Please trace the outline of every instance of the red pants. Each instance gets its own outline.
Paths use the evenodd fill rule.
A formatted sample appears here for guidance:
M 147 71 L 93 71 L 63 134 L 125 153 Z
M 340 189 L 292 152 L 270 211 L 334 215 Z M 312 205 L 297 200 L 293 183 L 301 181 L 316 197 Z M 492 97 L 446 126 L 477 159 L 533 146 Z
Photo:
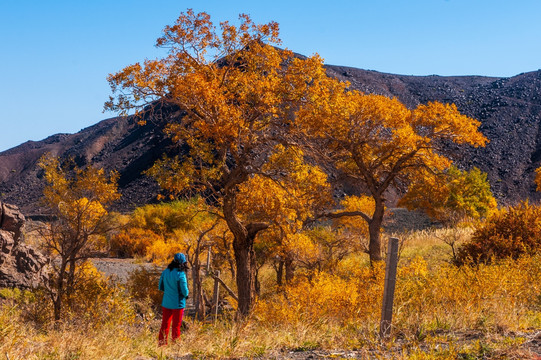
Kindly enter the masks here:
M 162 322 L 159 334 L 159 345 L 166 345 L 170 326 L 172 319 L 172 340 L 174 341 L 180 337 L 180 328 L 182 321 L 184 309 L 169 309 L 162 306 Z

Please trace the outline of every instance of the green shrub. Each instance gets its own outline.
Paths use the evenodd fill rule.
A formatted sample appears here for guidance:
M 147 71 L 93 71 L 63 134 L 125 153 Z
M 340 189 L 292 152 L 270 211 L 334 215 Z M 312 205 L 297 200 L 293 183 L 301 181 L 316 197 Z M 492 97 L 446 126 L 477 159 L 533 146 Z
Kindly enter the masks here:
M 523 202 L 515 206 L 500 210 L 495 213 L 475 230 L 471 241 L 465 244 L 458 250 L 457 261 L 461 264 L 471 261 L 475 263 L 488 263 L 493 259 L 511 258 L 516 259 L 522 255 L 527 254 L 532 255 L 541 250 L 541 207 L 531 205 L 527 202 Z

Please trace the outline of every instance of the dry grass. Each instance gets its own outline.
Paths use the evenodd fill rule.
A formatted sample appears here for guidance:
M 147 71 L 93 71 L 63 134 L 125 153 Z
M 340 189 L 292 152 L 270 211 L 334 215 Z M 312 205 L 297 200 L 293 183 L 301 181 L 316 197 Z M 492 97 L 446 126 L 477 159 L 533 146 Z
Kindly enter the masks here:
M 451 264 L 452 250 L 442 239 L 466 240 L 471 232 L 465 228 L 414 232 L 400 237 L 406 239 L 401 255 L 395 301 L 393 337 L 385 343 L 378 338 L 380 307 L 384 272 L 382 267 L 366 267 L 364 255 L 353 256 L 343 261 L 333 272 L 316 274 L 311 280 L 300 278 L 283 293 L 275 291 L 272 273 L 268 270 L 261 274 L 265 291 L 251 316 L 240 323 L 229 320 L 232 316 L 225 316 L 217 324 L 186 321 L 189 328 L 183 332 L 181 342 L 164 347 L 157 347 L 159 320 L 145 304 L 138 303 L 134 310 L 129 301 L 121 301 L 119 293 L 115 293 L 116 305 L 111 307 L 103 296 L 96 295 L 104 313 L 98 321 L 77 313 L 59 327 L 40 316 L 36 308 L 46 311 L 38 295 L 5 290 L 0 293 L 0 356 L 9 359 L 176 359 L 186 356 L 198 358 L 304 358 L 308 356 L 349 357 L 381 359 L 534 359 L 541 346 L 535 347 L 535 337 L 541 327 L 541 256 L 527 257 L 514 261 L 503 261 L 497 264 L 458 268 Z M 105 314 L 109 308 L 115 313 Z M 108 295 L 114 290 L 106 289 Z

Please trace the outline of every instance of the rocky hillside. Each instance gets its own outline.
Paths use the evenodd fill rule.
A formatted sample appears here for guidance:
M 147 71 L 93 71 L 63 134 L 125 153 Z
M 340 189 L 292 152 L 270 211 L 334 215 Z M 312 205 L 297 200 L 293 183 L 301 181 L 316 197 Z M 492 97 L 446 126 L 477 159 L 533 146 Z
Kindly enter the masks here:
M 455 103 L 460 111 L 481 121 L 481 131 L 491 140 L 486 148 L 475 149 L 471 148 L 456 149 L 454 159 L 459 166 L 467 168 L 476 166 L 487 173 L 494 193 L 502 203 L 512 203 L 524 198 L 539 199 L 533 183 L 533 170 L 541 165 L 541 70 L 522 74 L 509 78 L 499 78 L 472 76 L 451 77 L 429 76 L 408 76 L 388 74 L 347 67 L 328 66 L 329 75 L 351 82 L 351 87 L 367 92 L 396 97 L 410 107 L 433 100 Z M 146 125 L 140 126 L 131 118 L 112 118 L 100 122 L 75 134 L 58 134 L 37 142 L 30 141 L 9 150 L 0 153 L 0 200 L 18 205 L 26 215 L 39 215 L 38 203 L 43 185 L 42 174 L 36 164 L 40 156 L 46 152 L 62 156 L 72 156 L 80 165 L 90 163 L 109 169 L 116 169 L 121 175 L 119 183 L 123 197 L 117 206 L 118 210 L 127 210 L 154 199 L 158 189 L 153 181 L 142 174 L 163 152 L 170 143 L 161 131 L 159 121 L 148 121 Z
M 42 215 L 39 203 L 44 183 L 43 172 L 37 165 L 39 158 L 46 153 L 63 157 L 72 157 L 79 166 L 91 163 L 109 170 L 116 170 L 120 173 L 119 184 L 123 199 L 117 204 L 117 210 L 124 211 L 153 200 L 158 191 L 157 183 L 141 173 L 152 165 L 161 155 L 170 142 L 164 135 L 158 125 L 150 121 L 142 127 L 131 117 L 104 120 L 75 134 L 57 134 L 40 141 L 29 141 L 9 150 L 0 153 L 0 200 L 18 205 L 24 213 L 32 217 Z

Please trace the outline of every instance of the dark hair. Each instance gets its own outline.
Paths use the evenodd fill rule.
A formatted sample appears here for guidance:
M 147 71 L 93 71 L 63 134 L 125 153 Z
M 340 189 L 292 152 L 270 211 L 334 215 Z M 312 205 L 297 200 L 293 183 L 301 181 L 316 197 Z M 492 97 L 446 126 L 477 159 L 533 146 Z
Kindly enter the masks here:
M 175 260 L 174 260 L 168 265 L 167 269 L 172 270 L 176 268 L 180 269 L 182 271 L 187 272 L 188 268 L 189 270 L 187 262 L 182 263 L 182 264 L 178 262 Z

